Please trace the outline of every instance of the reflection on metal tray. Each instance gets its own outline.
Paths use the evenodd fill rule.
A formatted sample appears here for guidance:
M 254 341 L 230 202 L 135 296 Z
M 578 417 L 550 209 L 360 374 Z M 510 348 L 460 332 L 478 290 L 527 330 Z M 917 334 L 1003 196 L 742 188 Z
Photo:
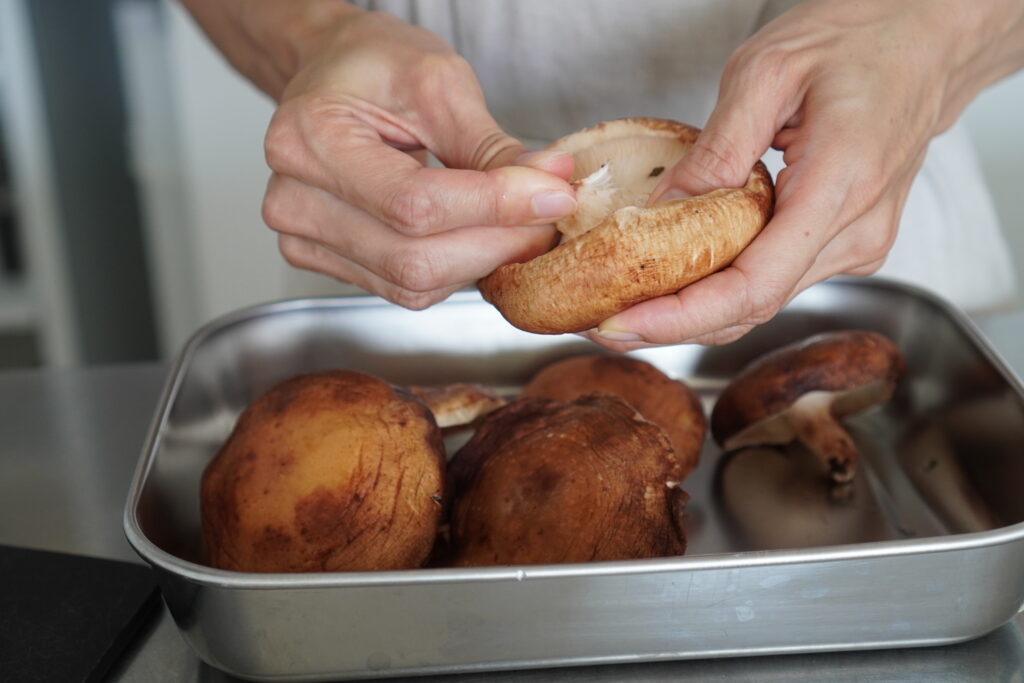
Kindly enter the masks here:
M 820 523 L 801 531 L 792 522 L 764 524 L 785 514 L 769 496 L 754 497 L 746 507 L 727 495 L 732 480 L 762 466 L 724 458 L 709 439 L 697 470 L 683 485 L 690 492 L 688 553 L 683 557 L 606 563 L 364 573 L 265 575 L 218 571 L 199 564 L 198 484 L 202 469 L 227 436 L 239 411 L 275 383 L 298 373 L 333 367 L 353 368 L 399 383 L 482 382 L 513 389 L 547 363 L 566 355 L 593 352 L 595 347 L 575 336 L 545 337 L 514 330 L 474 294 L 462 294 L 424 312 L 410 312 L 373 299 L 316 299 L 271 304 L 231 314 L 197 332 L 171 372 L 130 492 L 124 520 L 128 538 L 143 558 L 158 568 L 166 601 L 185 639 L 208 664 L 239 676 L 265 680 L 312 680 L 718 656 L 928 645 L 969 639 L 990 631 L 1011 618 L 1024 599 L 1024 390 L 962 314 L 918 290 L 878 280 L 838 280 L 812 287 L 772 321 L 731 345 L 711 348 L 680 346 L 634 352 L 700 392 L 709 410 L 718 391 L 748 360 L 772 348 L 823 330 L 857 327 L 885 333 L 903 350 L 909 367 L 892 402 L 851 422 L 864 461 L 854 494 L 845 504 L 803 496 L 809 511 Z M 785 477 L 785 461 L 773 470 Z

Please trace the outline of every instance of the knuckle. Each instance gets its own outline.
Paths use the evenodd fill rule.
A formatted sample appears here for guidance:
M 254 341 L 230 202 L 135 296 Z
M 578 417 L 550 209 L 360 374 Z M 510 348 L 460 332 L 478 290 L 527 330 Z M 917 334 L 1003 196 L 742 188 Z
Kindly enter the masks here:
M 431 233 L 443 225 L 444 211 L 439 199 L 425 187 L 411 183 L 404 184 L 387 199 L 381 209 L 387 221 L 401 233 L 412 236 L 421 236 Z
M 311 261 L 309 252 L 308 243 L 301 239 L 286 235 L 281 235 L 278 240 L 278 249 L 285 261 L 290 265 L 297 268 L 308 268 Z
M 264 139 L 264 152 L 266 164 L 274 171 L 281 173 L 294 169 L 297 165 L 297 158 L 301 143 L 300 137 L 293 109 L 285 104 L 273 117 L 267 129 Z
M 751 85 L 758 84 L 762 87 L 773 88 L 786 80 L 788 71 L 792 68 L 794 55 L 790 50 L 777 45 L 771 45 L 755 50 L 751 50 L 745 57 L 744 74 Z
M 895 239 L 898 219 L 894 219 L 891 223 L 872 227 L 871 229 L 865 230 L 859 235 L 851 255 L 854 261 L 854 268 L 867 274 L 878 269 L 884 261 Z
M 780 295 L 767 292 L 768 288 L 764 288 L 762 292 L 750 299 L 750 303 L 746 317 L 745 315 L 744 325 L 756 326 L 767 322 L 774 318 L 782 308 L 785 302 L 785 298 Z
M 726 186 L 736 183 L 738 179 L 745 179 L 751 170 L 744 167 L 743 157 L 737 146 L 731 139 L 720 133 L 706 133 L 688 155 L 688 165 L 700 180 L 720 186 Z
M 453 52 L 433 52 L 422 55 L 419 59 L 415 69 L 417 86 L 420 94 L 426 98 L 448 97 L 452 90 L 458 87 L 468 78 L 474 78 L 472 69 L 467 60 Z
M 754 329 L 755 325 L 751 324 L 741 324 L 698 337 L 695 342 L 705 345 L 724 345 L 729 344 L 738 340 Z
M 285 232 L 288 225 L 290 214 L 286 205 L 286 201 L 277 188 L 278 184 L 273 180 L 269 184 L 261 206 L 261 215 L 264 222 L 272 229 L 279 232 Z
M 392 302 L 404 308 L 411 310 L 423 310 L 437 303 L 443 299 L 443 296 L 435 292 L 420 292 L 405 290 L 399 290 L 390 298 Z
M 394 250 L 387 255 L 383 267 L 383 273 L 386 279 L 394 283 L 403 289 L 413 293 L 422 294 L 442 287 L 445 283 L 445 269 L 441 261 L 433 251 L 417 247 L 405 247 Z

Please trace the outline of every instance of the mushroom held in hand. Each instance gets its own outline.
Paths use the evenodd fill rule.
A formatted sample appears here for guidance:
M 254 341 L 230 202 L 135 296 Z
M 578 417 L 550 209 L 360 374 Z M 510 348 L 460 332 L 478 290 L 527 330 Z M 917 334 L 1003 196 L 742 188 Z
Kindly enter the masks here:
M 836 482 L 849 481 L 855 474 L 857 455 L 853 440 L 837 419 L 860 412 L 891 397 L 903 368 L 902 355 L 894 344 L 882 335 L 873 332 L 852 330 L 825 333 L 778 349 L 756 360 L 741 371 L 720 396 L 712 413 L 712 434 L 726 450 L 761 444 L 784 444 L 798 439 L 827 467 Z
M 555 225 L 562 234 L 559 246 L 527 262 L 503 265 L 478 283 L 481 293 L 515 326 L 531 332 L 553 334 L 586 330 L 641 301 L 672 293 L 728 265 L 754 238 L 770 218 L 775 201 L 771 177 L 761 162 L 756 163 L 744 187 L 719 189 L 703 195 L 647 205 L 648 198 L 661 179 L 661 174 L 675 165 L 695 141 L 700 130 L 679 122 L 650 118 L 613 120 L 578 132 L 554 142 L 549 148 L 573 152 L 576 167 L 572 179 L 577 188 L 578 210 Z
M 377 570 L 419 567 L 430 553 L 441 517 L 444 457 L 440 431 L 426 408 L 415 397 L 377 378 L 351 371 L 330 371 L 296 377 L 275 386 L 243 412 L 227 442 L 204 470 L 201 487 L 201 515 L 206 551 L 213 567 L 250 572 Z
M 454 496 L 451 520 L 452 564 L 464 566 L 577 562 L 655 557 L 683 554 L 686 541 L 679 518 L 687 497 L 670 475 L 678 467 L 666 434 L 614 395 L 591 395 L 566 404 L 540 398 L 518 400 L 486 417 L 471 441 L 454 456 L 449 469 Z
M 603 392 L 617 395 L 638 411 L 643 417 L 661 427 L 671 441 L 679 467 L 672 476 L 680 482 L 694 470 L 698 463 L 706 429 L 706 421 L 699 397 L 686 385 L 670 378 L 649 363 L 624 355 L 595 354 L 569 358 L 546 366 L 529 381 L 520 394 L 524 398 L 537 396 L 566 401 L 591 393 Z

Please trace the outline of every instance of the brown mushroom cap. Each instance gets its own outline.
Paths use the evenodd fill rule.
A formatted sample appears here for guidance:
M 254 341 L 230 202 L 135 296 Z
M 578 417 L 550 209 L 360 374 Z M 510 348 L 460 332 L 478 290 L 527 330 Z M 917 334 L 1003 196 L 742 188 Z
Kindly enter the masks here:
M 439 427 L 447 428 L 467 425 L 507 403 L 495 390 L 482 384 L 463 383 L 435 386 L 409 386 L 409 391 L 423 402 L 432 412 Z
M 213 567 L 248 572 L 279 572 L 375 570 L 419 567 L 430 553 L 441 517 L 444 457 L 440 431 L 426 408 L 410 394 L 374 377 L 352 371 L 331 371 L 300 376 L 278 384 L 244 410 L 227 442 L 205 468 L 201 484 L 201 517 L 207 556 Z
M 668 556 L 684 553 L 685 540 L 679 518 L 687 496 L 673 483 L 670 473 L 674 467 L 669 441 L 661 429 L 641 418 L 632 408 L 613 395 L 591 395 L 566 404 L 540 398 L 518 400 L 487 416 L 470 442 L 457 453 L 450 464 L 451 483 L 455 493 L 451 522 L 452 564 L 464 566 L 576 562 Z
M 742 370 L 721 394 L 712 412 L 711 427 L 715 439 L 727 450 L 762 444 L 784 444 L 799 438 L 828 468 L 835 481 L 846 481 L 854 477 L 857 455 L 852 439 L 836 420 L 888 400 L 903 369 L 902 354 L 891 341 L 876 332 L 851 330 L 825 333 L 778 349 L 757 359 Z
M 575 133 L 553 143 L 550 148 L 572 152 L 576 162 L 573 180 L 577 185 L 578 211 L 556 225 L 563 234 L 561 245 L 529 261 L 501 266 L 477 284 L 482 294 L 515 326 L 531 332 L 550 334 L 583 331 L 641 301 L 676 292 L 691 283 L 728 265 L 756 236 L 769 219 L 775 202 L 771 176 L 761 162 L 756 163 L 744 187 L 719 189 L 703 195 L 645 206 L 649 196 L 660 180 L 661 173 L 675 165 L 698 138 L 698 128 L 665 119 L 635 118 L 610 121 Z
M 651 364 L 626 355 L 595 354 L 569 358 L 546 366 L 529 381 L 522 391 L 521 397 L 543 397 L 565 401 L 596 392 L 615 394 L 624 400 L 648 420 L 660 426 L 671 440 L 678 466 L 671 476 L 680 482 L 695 469 L 698 463 L 706 430 L 706 420 L 700 400 L 696 393 L 682 382 L 671 379 Z

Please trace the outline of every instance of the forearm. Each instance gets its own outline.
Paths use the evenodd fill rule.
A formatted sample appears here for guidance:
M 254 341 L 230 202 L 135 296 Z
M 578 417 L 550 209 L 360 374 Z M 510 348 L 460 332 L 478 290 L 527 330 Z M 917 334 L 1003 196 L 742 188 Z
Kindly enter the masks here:
M 234 66 L 262 90 L 275 99 L 279 99 L 282 92 L 305 58 L 321 40 L 343 21 L 362 11 L 341 0 L 180 0 L 210 39 Z

